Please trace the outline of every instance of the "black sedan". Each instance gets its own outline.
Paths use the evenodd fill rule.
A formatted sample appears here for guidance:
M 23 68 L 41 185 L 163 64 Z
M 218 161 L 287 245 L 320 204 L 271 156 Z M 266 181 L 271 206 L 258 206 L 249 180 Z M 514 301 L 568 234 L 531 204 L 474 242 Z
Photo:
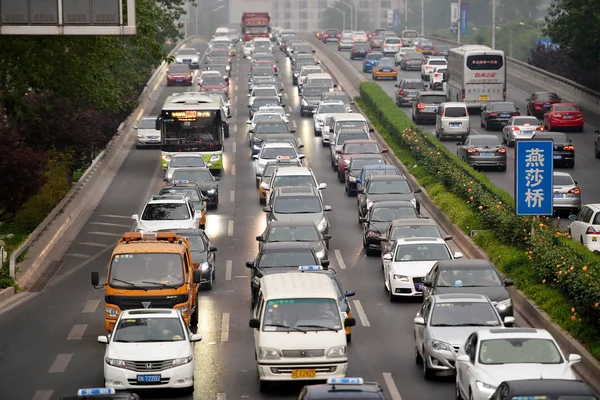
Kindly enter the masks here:
M 296 270 L 301 266 L 320 265 L 324 268 L 328 268 L 329 264 L 328 260 L 320 261 L 312 247 L 309 243 L 297 242 L 288 242 L 276 243 L 265 243 L 259 252 L 255 260 L 246 262 L 246 267 L 252 270 L 250 283 L 251 287 L 252 301 L 252 305 L 254 306 L 260 287 L 260 279 L 265 275 L 272 273 L 283 273 Z
M 252 104 L 248 104 L 249 115 L 249 119 L 253 118 L 255 112 L 256 112 L 262 107 L 267 107 L 278 106 L 285 107 L 285 105 L 280 103 L 281 99 L 277 96 L 258 96 L 253 99 Z
M 344 160 L 349 163 L 344 169 L 340 179 L 345 185 L 345 190 L 348 196 L 352 196 L 357 195 L 357 184 L 356 180 L 359 179 L 362 170 L 365 166 L 378 165 L 383 165 L 387 164 L 385 160 L 381 154 L 349 154 Z
M 481 108 L 481 118 L 480 125 L 486 130 L 499 129 L 501 130 L 508 122 L 511 117 L 520 115 L 519 108 L 515 106 L 513 102 L 495 102 L 486 105 Z
M 364 59 L 367 55 L 369 53 L 373 51 L 368 43 L 355 43 L 351 50 L 350 51 L 350 58 L 351 60 L 358 59 Z
M 363 246 L 368 256 L 381 250 L 381 241 L 388 228 L 392 221 L 400 219 L 414 219 L 419 217 L 418 212 L 411 202 L 399 200 L 393 201 L 383 201 L 375 203 L 370 209 L 362 223 L 363 237 Z
M 408 201 L 415 207 L 418 213 L 420 213 L 420 203 L 414 194 L 421 193 L 421 189 L 413 189 L 404 175 L 377 175 L 370 177 L 364 185 L 364 189 L 358 194 L 358 214 L 359 222 L 364 222 L 367 214 L 374 204 L 381 201 L 403 200 Z
M 559 167 L 563 166 L 569 168 L 574 168 L 575 162 L 575 150 L 571 140 L 565 133 L 561 132 L 540 131 L 533 134 L 532 140 L 552 140 L 554 144 L 554 150 L 553 154 L 554 158 L 554 167 Z
M 472 293 L 486 295 L 496 307 L 502 318 L 513 315 L 513 308 L 511 298 L 506 286 L 514 286 L 514 281 L 502 278 L 492 263 L 484 259 L 456 259 L 439 261 L 434 265 L 424 281 L 423 298 L 437 294 L 455 294 Z
M 495 135 L 469 135 L 463 142 L 457 143 L 457 156 L 463 161 L 474 168 L 497 168 L 502 171 L 506 171 L 507 165 L 507 153 L 506 149 L 502 144 L 499 138 Z
M 530 379 L 528 380 L 523 380 L 505 381 L 500 384 L 490 398 L 491 399 L 544 399 L 548 400 L 553 399 L 572 399 L 595 400 L 597 397 L 591 388 L 582 381 L 565 379 Z
M 220 178 L 213 175 L 208 168 L 196 167 L 190 167 L 188 168 L 180 168 L 174 171 L 171 181 L 172 182 L 184 181 L 196 183 L 200 189 L 203 196 L 207 198 L 207 204 L 208 208 L 215 209 L 218 207 L 219 195 L 219 191 L 218 182 Z
M 326 234 L 322 234 L 317 228 L 314 222 L 306 220 L 299 220 L 275 221 L 270 222 L 265 231 L 261 235 L 256 237 L 256 240 L 259 241 L 259 250 L 267 243 L 282 242 L 302 242 L 310 244 L 320 261 L 328 260 L 328 255 L 329 241 L 332 235 Z
M 173 232 L 186 238 L 189 244 L 192 257 L 192 261 L 195 269 L 201 269 L 201 289 L 207 290 L 211 290 L 216 276 L 215 266 L 216 264 L 216 254 L 217 248 L 211 244 L 210 240 L 203 229 L 183 229 L 181 230 L 161 230 L 164 232 Z
M 300 106 L 300 115 L 304 117 L 305 116 L 311 116 L 312 118 L 313 112 L 317 109 L 319 102 L 320 104 L 322 94 L 330 91 L 329 87 L 325 86 L 304 86 L 304 87 L 301 93 Z

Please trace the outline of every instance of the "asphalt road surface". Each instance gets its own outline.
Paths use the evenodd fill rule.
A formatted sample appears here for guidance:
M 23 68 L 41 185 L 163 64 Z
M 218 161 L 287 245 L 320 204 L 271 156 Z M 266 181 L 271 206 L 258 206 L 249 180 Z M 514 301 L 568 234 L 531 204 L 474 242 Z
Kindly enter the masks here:
M 78 388 L 103 386 L 103 367 L 104 345 L 97 344 L 96 337 L 104 334 L 104 292 L 90 286 L 90 271 L 105 272 L 115 241 L 132 226 L 131 215 L 139 211 L 149 196 L 158 192 L 162 176 L 159 150 L 137 150 L 133 148 L 101 202 L 63 258 L 61 268 L 45 288 L 27 301 L 0 314 L 0 400 L 48 400 L 75 393 Z M 260 393 L 254 357 L 253 331 L 247 326 L 250 315 L 249 271 L 244 263 L 254 258 L 258 247 L 255 238 L 266 226 L 254 181 L 254 169 L 247 142 L 247 75 L 250 62 L 237 56 L 233 64 L 231 137 L 226 140 L 225 170 L 220 181 L 220 202 L 218 210 L 208 212 L 206 232 L 218 249 L 215 288 L 209 292 L 201 292 L 198 332 L 204 339 L 196 345 L 195 399 L 296 399 L 302 384 L 284 385 L 267 394 Z M 285 87 L 284 102 L 292 112 L 290 120 L 305 144 L 304 152 L 319 181 L 329 184 L 323 196 L 333 210 L 329 215 L 332 227 L 331 266 L 337 270 L 346 289 L 358 293 L 351 300 L 357 321 L 349 351 L 349 375 L 380 382 L 390 400 L 442 400 L 455 398 L 452 377 L 426 383 L 414 361 L 413 320 L 421 301 L 390 303 L 384 290 L 379 257 L 365 257 L 361 242 L 361 233 L 356 216 L 356 200 L 346 196 L 330 165 L 328 151 L 313 134 L 311 118 L 300 118 L 296 87 L 292 86 L 289 60 L 275 49 Z M 156 104 L 146 115 L 157 115 L 167 95 L 190 89 L 167 87 L 162 83 Z M 169 392 L 142 392 L 143 398 L 171 399 L 192 399 Z M 496 175 L 498 182 L 509 182 L 509 173 Z M 191 42 L 198 51 L 205 52 L 205 44 Z M 394 85 L 383 83 L 390 93 Z M 585 165 L 581 158 L 578 170 Z

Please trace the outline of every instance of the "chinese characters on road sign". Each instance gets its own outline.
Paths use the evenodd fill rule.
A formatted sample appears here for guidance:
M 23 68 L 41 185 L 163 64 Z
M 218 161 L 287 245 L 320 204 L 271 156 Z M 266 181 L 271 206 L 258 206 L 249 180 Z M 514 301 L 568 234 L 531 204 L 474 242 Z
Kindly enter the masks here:
M 531 140 L 529 141 L 517 141 L 515 155 L 515 191 L 516 211 L 517 215 L 530 215 L 534 216 L 543 215 L 552 215 L 553 207 L 553 141 L 539 141 Z

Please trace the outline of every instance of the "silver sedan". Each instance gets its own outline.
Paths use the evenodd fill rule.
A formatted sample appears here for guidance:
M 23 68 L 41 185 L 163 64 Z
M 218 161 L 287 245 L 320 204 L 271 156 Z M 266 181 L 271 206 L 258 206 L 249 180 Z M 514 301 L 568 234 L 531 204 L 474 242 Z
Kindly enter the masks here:
M 570 174 L 566 172 L 553 172 L 553 205 L 554 211 L 565 210 L 571 211 L 573 214 L 577 214 L 581 206 L 581 192 L 576 181 L 572 178 Z
M 534 133 L 543 129 L 541 122 L 536 117 L 530 116 L 515 116 L 510 118 L 506 126 L 503 127 L 502 134 L 502 142 L 508 144 L 509 147 L 514 147 L 516 140 L 526 140 L 531 139 Z

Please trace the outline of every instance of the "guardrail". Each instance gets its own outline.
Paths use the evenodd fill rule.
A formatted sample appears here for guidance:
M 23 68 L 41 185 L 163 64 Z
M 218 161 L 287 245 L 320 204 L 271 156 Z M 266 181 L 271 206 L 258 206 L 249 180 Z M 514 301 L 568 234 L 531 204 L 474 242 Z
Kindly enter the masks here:
M 509 74 L 548 89 L 554 91 L 562 97 L 578 103 L 585 108 L 591 109 L 596 112 L 600 111 L 600 92 L 595 91 L 573 81 L 531 65 L 527 63 L 510 57 L 506 57 L 507 64 L 509 67 L 507 70 Z M 430 36 L 426 36 L 427 39 L 453 45 L 458 46 L 458 42 L 438 37 Z
M 12 278 L 16 278 L 16 260 L 27 248 L 37 240 L 40 236 L 56 218 L 59 214 L 63 212 L 67 206 L 77 193 L 87 184 L 109 152 L 122 137 L 121 133 L 129 120 L 138 113 L 137 109 L 129 115 L 125 121 L 120 124 L 115 134 L 107 144 L 105 149 L 101 151 L 78 181 L 67 194 L 54 208 L 18 248 L 11 253 L 9 261 L 9 273 Z M 158 79 L 163 77 L 163 69 L 167 66 L 167 62 L 163 61 L 155 70 L 138 98 L 140 104 L 149 94 L 150 88 L 156 83 Z M 174 55 L 191 37 L 185 39 L 177 44 L 168 55 L 169 58 Z

